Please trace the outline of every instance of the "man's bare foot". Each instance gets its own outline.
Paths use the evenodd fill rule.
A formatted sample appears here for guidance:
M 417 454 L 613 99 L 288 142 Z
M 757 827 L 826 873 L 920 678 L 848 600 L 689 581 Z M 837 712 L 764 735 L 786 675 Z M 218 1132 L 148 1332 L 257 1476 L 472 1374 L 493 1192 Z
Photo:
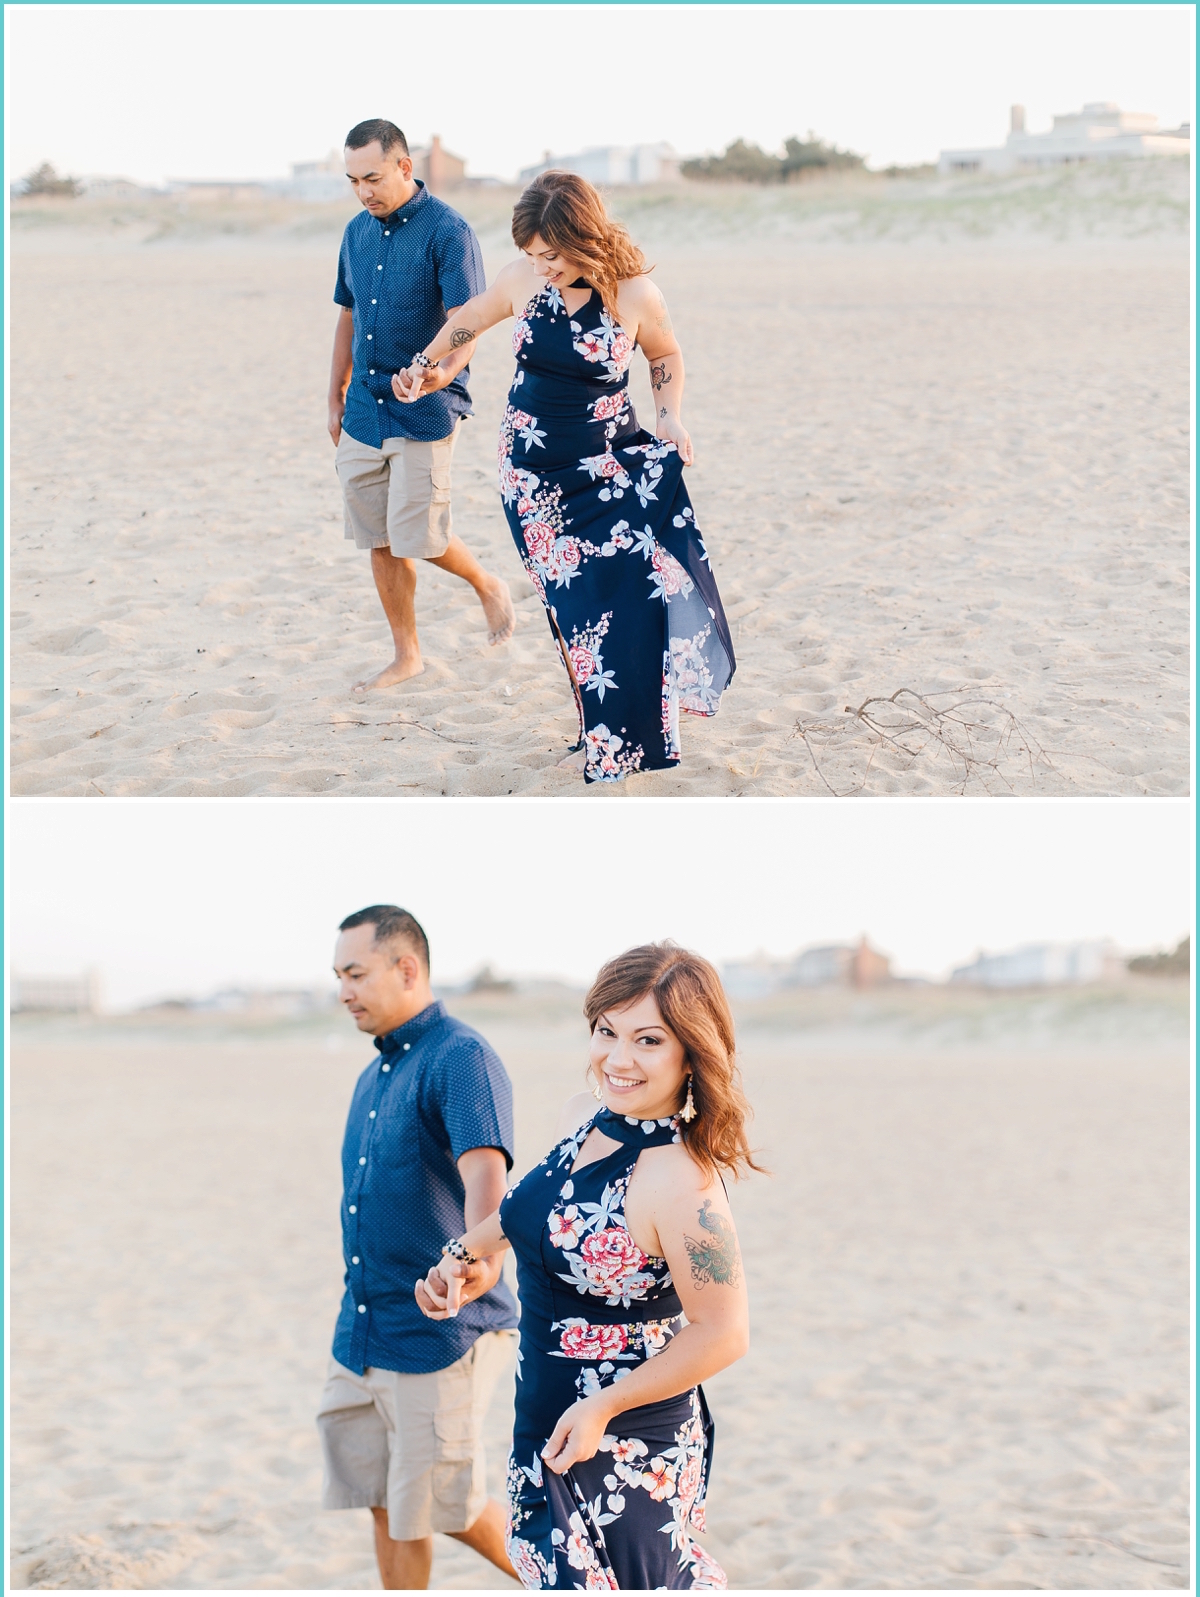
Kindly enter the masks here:
M 586 768 L 586 754 L 582 751 L 574 753 L 569 753 L 557 762 L 557 768 L 583 772 Z
M 492 578 L 487 593 L 479 595 L 489 627 L 488 638 L 489 645 L 495 646 L 507 642 L 513 634 L 515 627 L 515 613 L 508 584 L 502 578 Z
M 354 696 L 362 696 L 374 690 L 391 687 L 423 673 L 425 667 L 419 655 L 404 660 L 396 659 L 388 666 L 372 677 L 362 679 L 354 684 L 351 691 Z

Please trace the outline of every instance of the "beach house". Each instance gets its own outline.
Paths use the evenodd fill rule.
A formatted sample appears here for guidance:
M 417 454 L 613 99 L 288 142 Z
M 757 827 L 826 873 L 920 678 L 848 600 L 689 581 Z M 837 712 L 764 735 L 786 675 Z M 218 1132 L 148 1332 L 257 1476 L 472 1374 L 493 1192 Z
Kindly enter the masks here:
M 526 185 L 543 172 L 550 169 L 565 170 L 584 177 L 591 183 L 602 186 L 650 184 L 673 182 L 680 178 L 679 157 L 668 142 L 650 144 L 594 147 L 570 155 L 558 155 L 547 150 L 541 162 L 520 171 L 519 182 Z
M 861 988 L 871 987 L 892 979 L 889 958 L 873 949 L 864 935 L 856 944 L 823 945 L 807 948 L 788 960 L 772 960 L 761 954 L 751 959 L 729 963 L 722 968 L 722 979 L 730 996 L 734 998 L 759 998 L 790 989 L 835 986 Z
M 1122 111 L 1113 102 L 1092 102 L 1078 111 L 1054 116 L 1052 129 L 1038 133 L 1027 131 L 1024 106 L 1011 106 L 1010 130 L 1004 144 L 998 147 L 945 149 L 940 152 L 937 169 L 943 174 L 978 172 L 1001 174 L 1028 167 L 1049 166 L 1103 159 L 1190 155 L 1190 122 L 1172 130 L 1160 130 L 1154 115 Z
M 292 163 L 290 177 L 272 186 L 273 191 L 287 198 L 314 203 L 337 201 L 349 196 L 349 185 L 346 177 L 343 150 L 332 149 L 322 160 Z M 432 193 L 440 195 L 466 182 L 465 159 L 454 155 L 443 147 L 440 136 L 435 134 L 428 146 L 415 146 L 410 149 L 414 177 L 425 183 Z
M 1114 944 L 1105 940 L 1058 944 L 1052 943 L 1026 945 L 1004 953 L 990 955 L 980 952 L 971 964 L 955 969 L 950 977 L 953 983 L 990 987 L 1015 987 L 1081 985 L 1124 979 L 1127 967 Z

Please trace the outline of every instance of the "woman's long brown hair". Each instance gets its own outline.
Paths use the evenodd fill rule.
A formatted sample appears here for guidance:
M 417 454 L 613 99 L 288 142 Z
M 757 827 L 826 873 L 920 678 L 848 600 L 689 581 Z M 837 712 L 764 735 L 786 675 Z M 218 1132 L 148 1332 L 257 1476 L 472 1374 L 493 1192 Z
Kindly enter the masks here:
M 578 264 L 601 295 L 602 302 L 613 321 L 617 321 L 617 298 L 620 282 L 638 276 L 650 269 L 623 225 L 609 217 L 599 192 L 588 182 L 576 174 L 552 169 L 541 174 L 524 190 L 513 210 L 512 235 L 517 247 L 525 250 L 536 235 L 569 260 Z
M 751 1169 L 766 1173 L 753 1157 L 744 1128 L 752 1112 L 743 1091 L 736 1059 L 733 1018 L 718 973 L 709 961 L 668 941 L 635 947 L 604 964 L 586 995 L 584 1009 L 592 1032 L 604 1012 L 623 1009 L 644 996 L 653 996 L 667 1027 L 682 1042 L 691 1072 L 692 1093 L 697 1115 L 691 1122 L 680 1121 L 681 1141 L 698 1164 L 710 1175 L 729 1173 L 736 1179 Z

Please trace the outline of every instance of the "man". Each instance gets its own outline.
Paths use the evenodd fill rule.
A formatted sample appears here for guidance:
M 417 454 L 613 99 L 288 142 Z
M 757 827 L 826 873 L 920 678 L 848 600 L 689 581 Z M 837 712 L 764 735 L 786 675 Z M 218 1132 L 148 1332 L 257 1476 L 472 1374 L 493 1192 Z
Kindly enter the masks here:
M 417 920 L 398 906 L 376 904 L 342 921 L 334 958 L 341 998 L 360 1030 L 374 1035 L 378 1053 L 356 1083 L 344 1139 L 342 1220 L 346 1286 L 317 1420 L 325 1458 L 324 1508 L 371 1508 L 380 1576 L 385 1589 L 426 1589 L 431 1568 L 434 1532 L 449 1533 L 516 1579 L 504 1549 L 505 1512 L 486 1496 L 481 1428 L 491 1391 L 510 1358 L 517 1318 L 513 1297 L 500 1281 L 500 1258 L 485 1260 L 488 1290 L 451 1321 L 434 1322 L 421 1315 L 413 1290 L 446 1243 L 498 1208 L 512 1161 L 511 1083 L 499 1058 L 479 1034 L 449 1016 L 430 990 L 428 941 Z
M 392 686 L 423 672 L 415 619 L 416 560 L 425 559 L 470 583 L 482 603 L 493 646 L 512 636 L 516 619 L 507 583 L 485 570 L 451 529 L 450 463 L 462 417 L 470 415 L 468 345 L 426 376 L 426 393 L 410 404 L 394 395 L 392 380 L 435 335 L 451 312 L 486 286 L 478 240 L 467 222 L 415 180 L 405 135 L 390 121 L 375 119 L 359 123 L 346 137 L 346 175 L 365 210 L 345 227 L 334 300 L 340 307 L 332 358 L 328 419 L 345 506 L 345 536 L 371 552 L 372 572 L 394 640 L 394 660 L 380 672 L 355 684 L 355 693 Z

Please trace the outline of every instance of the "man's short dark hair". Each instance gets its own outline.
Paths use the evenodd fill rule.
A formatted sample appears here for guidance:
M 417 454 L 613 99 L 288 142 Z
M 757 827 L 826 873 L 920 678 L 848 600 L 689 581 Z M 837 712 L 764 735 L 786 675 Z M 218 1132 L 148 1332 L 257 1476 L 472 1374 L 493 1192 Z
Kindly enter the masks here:
M 379 143 L 384 156 L 398 150 L 398 156 L 408 156 L 410 152 L 405 135 L 393 122 L 383 119 L 369 119 L 356 125 L 346 136 L 345 147 L 354 150 L 363 149 L 375 142 Z
M 373 942 L 377 945 L 387 943 L 394 939 L 402 939 L 408 943 L 424 965 L 427 974 L 430 970 L 430 951 L 427 937 L 421 925 L 411 913 L 396 905 L 373 905 L 352 914 L 340 923 L 339 930 L 345 931 L 367 924 L 375 926 Z

